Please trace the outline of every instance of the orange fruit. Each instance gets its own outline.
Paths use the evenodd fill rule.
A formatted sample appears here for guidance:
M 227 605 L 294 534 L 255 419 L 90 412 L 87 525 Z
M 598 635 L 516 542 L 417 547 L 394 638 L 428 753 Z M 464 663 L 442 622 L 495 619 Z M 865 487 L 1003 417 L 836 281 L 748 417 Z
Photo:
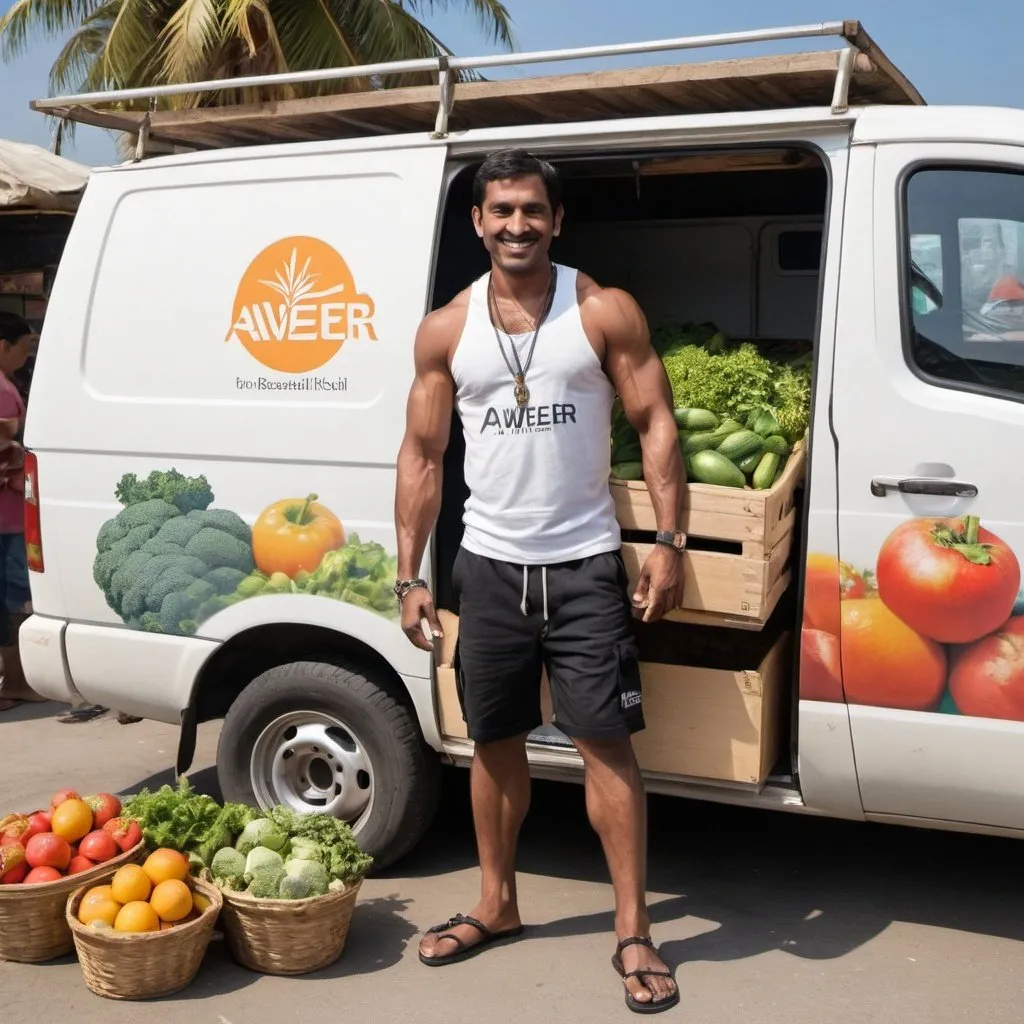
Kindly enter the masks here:
M 201 914 L 210 908 L 211 904 L 209 899 L 201 894 L 197 892 L 193 894 L 193 907 L 197 914 Z
M 52 814 L 51 831 L 60 836 L 69 843 L 75 843 L 86 835 L 92 830 L 93 822 L 93 813 L 89 805 L 80 799 L 68 799 L 59 804 Z
M 146 932 L 160 930 L 160 921 L 158 915 L 151 905 L 145 901 L 131 901 L 123 906 L 118 913 L 114 922 L 114 929 L 123 932 Z
M 173 923 L 186 917 L 193 910 L 193 903 L 192 892 L 184 882 L 177 879 L 169 879 L 157 884 L 154 888 L 149 901 L 152 906 L 162 921 Z
M 166 848 L 161 848 L 149 855 L 141 867 L 153 885 L 170 880 L 184 881 L 188 874 L 188 861 L 184 855 L 172 849 Z
M 148 900 L 152 889 L 151 881 L 143 868 L 136 864 L 127 864 L 119 868 L 112 878 L 111 885 L 113 898 L 123 904 Z
M 78 920 L 85 925 L 89 925 L 96 921 L 102 921 L 108 926 L 113 926 L 122 908 L 121 904 L 111 899 L 98 898 L 87 902 L 83 899 L 79 907 Z
M 111 885 L 106 884 L 89 888 L 83 896 L 81 903 L 83 904 L 88 901 L 96 899 L 114 899 L 113 892 Z
M 901 620 L 879 599 L 865 598 L 843 602 L 840 644 L 843 685 L 848 703 L 920 711 L 936 710 L 940 702 L 947 682 L 947 655 L 942 645 L 922 636 Z

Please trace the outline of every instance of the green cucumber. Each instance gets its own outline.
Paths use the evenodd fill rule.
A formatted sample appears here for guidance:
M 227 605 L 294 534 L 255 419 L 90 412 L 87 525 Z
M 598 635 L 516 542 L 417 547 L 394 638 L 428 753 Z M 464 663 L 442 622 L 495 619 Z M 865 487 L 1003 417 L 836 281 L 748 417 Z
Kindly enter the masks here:
M 744 474 L 749 476 L 757 467 L 762 457 L 762 453 L 759 451 L 736 461 L 737 466 Z
M 755 489 L 765 490 L 770 488 L 774 483 L 782 461 L 780 456 L 773 452 L 765 452 L 752 476 L 752 483 Z
M 764 447 L 764 452 L 772 452 L 778 455 L 783 459 L 787 458 L 791 451 L 790 445 L 782 435 L 778 434 L 774 434 L 765 438 Z
M 721 486 L 743 488 L 746 483 L 745 477 L 735 464 L 718 452 L 709 449 L 697 452 L 689 457 L 686 465 L 688 476 L 697 482 Z
M 718 453 L 735 462 L 755 453 L 762 452 L 764 447 L 763 439 L 753 431 L 742 429 L 726 436 L 716 447 Z
M 611 467 L 611 477 L 623 480 L 639 480 L 643 478 L 643 469 L 642 462 L 637 461 L 615 463 Z
M 750 430 L 764 437 L 770 436 L 778 433 L 780 429 L 777 419 L 771 412 L 763 409 L 759 409 L 752 412 L 748 418 L 746 426 Z
M 719 425 L 719 419 L 712 411 L 701 409 L 677 408 L 674 411 L 674 418 L 677 426 L 690 430 L 715 430 Z
M 694 433 L 684 439 L 681 439 L 680 446 L 681 450 L 684 455 L 690 455 L 708 449 L 714 448 L 719 440 L 713 432 L 703 432 L 701 433 Z
M 717 437 L 721 438 L 745 428 L 737 421 L 728 417 L 714 432 Z

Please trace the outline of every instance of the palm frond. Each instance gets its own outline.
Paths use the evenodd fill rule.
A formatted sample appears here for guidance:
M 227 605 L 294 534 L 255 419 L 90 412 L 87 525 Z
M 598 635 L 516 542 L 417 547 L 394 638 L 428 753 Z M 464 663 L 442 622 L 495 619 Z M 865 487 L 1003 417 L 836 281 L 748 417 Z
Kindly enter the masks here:
M 0 60 L 6 61 L 22 56 L 38 36 L 47 37 L 59 36 L 74 28 L 87 19 L 100 4 L 100 0 L 17 0 L 0 18 Z
M 207 66 L 210 53 L 219 41 L 222 29 L 218 0 L 184 0 L 172 14 L 159 34 L 159 74 L 162 82 L 177 83 L 195 80 Z
M 477 21 L 489 40 L 509 51 L 514 48 L 515 39 L 511 14 L 502 0 L 397 0 L 397 6 L 418 17 L 422 14 L 438 9 L 446 11 L 455 6 L 469 9 L 475 16 Z

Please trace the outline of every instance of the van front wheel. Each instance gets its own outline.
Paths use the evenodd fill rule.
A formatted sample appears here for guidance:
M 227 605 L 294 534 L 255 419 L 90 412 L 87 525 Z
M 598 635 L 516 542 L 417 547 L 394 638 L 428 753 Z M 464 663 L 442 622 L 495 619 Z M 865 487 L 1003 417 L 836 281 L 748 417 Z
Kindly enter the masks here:
M 440 782 L 439 762 L 422 740 L 414 713 L 369 673 L 318 662 L 298 662 L 269 669 L 247 685 L 232 704 L 224 720 L 217 751 L 218 778 L 224 799 L 267 808 L 281 803 L 299 812 L 329 813 L 349 823 L 362 849 L 374 857 L 374 871 L 392 864 L 413 848 L 428 828 L 437 805 Z

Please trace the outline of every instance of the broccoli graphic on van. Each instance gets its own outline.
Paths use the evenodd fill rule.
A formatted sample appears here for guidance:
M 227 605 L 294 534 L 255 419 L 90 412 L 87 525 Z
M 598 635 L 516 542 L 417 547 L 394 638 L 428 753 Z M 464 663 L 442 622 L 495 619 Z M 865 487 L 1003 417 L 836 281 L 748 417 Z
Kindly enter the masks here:
M 392 589 L 397 569 L 396 558 L 375 542 L 362 543 L 356 533 L 347 537 L 339 519 L 313 496 L 276 501 L 265 509 L 251 526 L 232 510 L 210 507 L 215 497 L 205 476 L 187 477 L 173 468 L 167 471 L 155 470 L 143 481 L 131 472 L 123 476 L 114 492 L 123 510 L 103 524 L 98 533 L 93 575 L 109 606 L 129 628 L 176 635 L 193 635 L 203 621 L 240 601 L 263 595 L 306 594 L 355 604 L 389 618 L 397 618 L 398 610 Z

